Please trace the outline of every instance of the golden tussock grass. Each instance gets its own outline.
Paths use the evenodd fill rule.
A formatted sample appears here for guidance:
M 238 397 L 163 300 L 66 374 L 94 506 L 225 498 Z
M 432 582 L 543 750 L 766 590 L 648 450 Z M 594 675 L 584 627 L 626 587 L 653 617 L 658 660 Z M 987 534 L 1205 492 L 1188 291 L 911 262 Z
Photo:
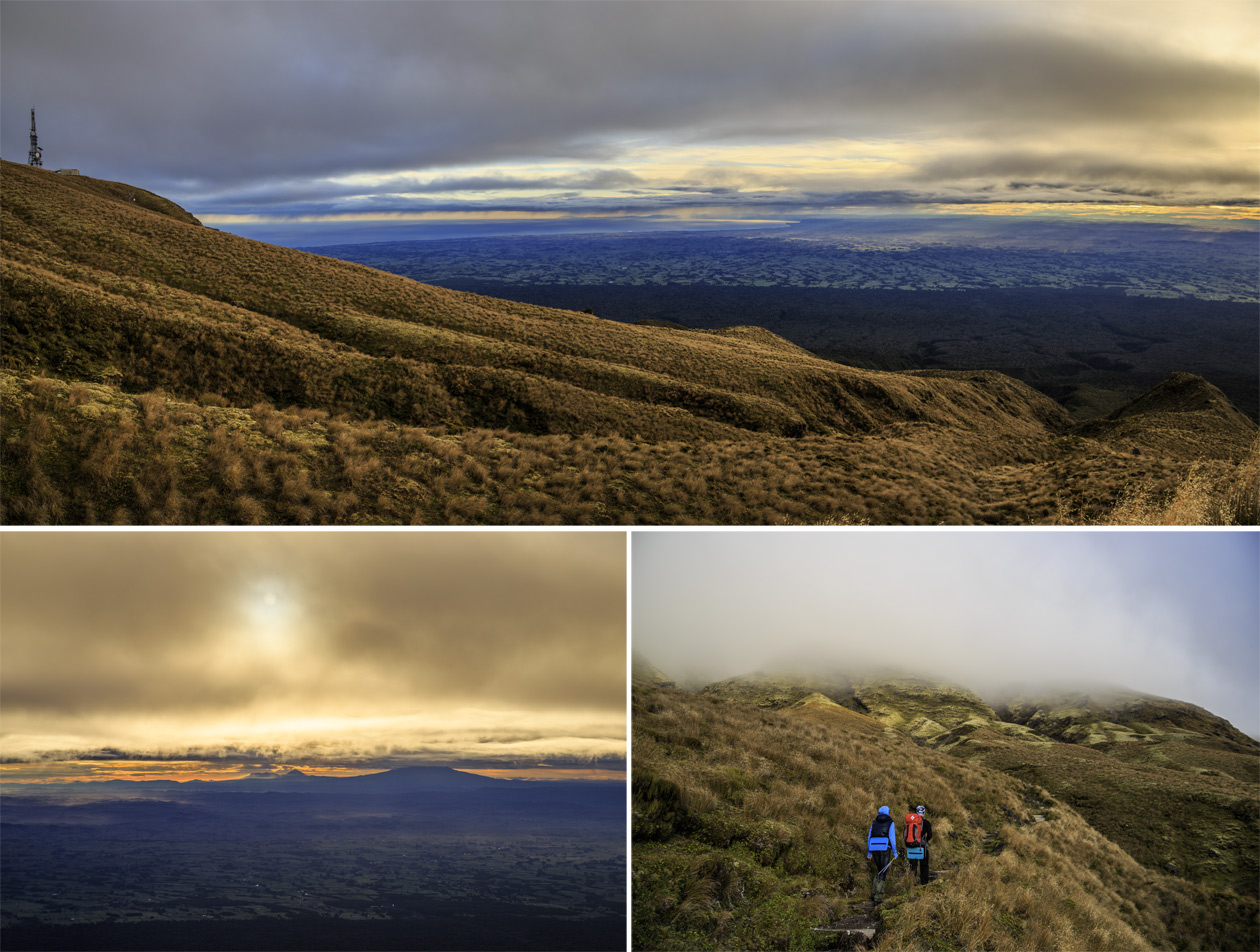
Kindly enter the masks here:
M 1077 520 L 1069 513 L 1061 513 L 1061 524 L 1175 526 L 1260 525 L 1260 437 L 1243 459 L 1232 467 L 1192 465 L 1172 489 L 1160 493 L 1144 487 L 1127 487 L 1112 508 L 1090 520 Z

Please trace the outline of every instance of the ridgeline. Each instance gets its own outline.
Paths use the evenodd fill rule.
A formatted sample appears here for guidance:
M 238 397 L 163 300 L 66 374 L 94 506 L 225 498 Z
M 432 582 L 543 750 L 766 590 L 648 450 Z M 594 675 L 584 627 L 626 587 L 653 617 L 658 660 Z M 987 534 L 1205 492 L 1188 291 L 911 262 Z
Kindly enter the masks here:
M 833 364 L 755 326 L 703 331 L 624 323 L 432 287 L 357 265 L 243 239 L 203 226 L 181 208 L 142 189 L 3 162 L 0 253 L 3 262 L 0 517 L 5 524 L 953 524 L 1256 521 L 1257 428 L 1206 380 L 1182 374 L 1104 420 L 1075 425 L 1058 403 L 997 372 L 881 372 Z

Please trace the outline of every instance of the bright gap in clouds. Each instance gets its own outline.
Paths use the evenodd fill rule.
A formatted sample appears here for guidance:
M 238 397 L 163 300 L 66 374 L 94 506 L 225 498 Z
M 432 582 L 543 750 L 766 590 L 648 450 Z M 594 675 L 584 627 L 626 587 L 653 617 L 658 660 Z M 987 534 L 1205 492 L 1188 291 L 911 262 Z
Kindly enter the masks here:
M 241 630 L 243 652 L 254 653 L 263 658 L 281 661 L 301 647 L 299 629 L 304 620 L 293 594 L 284 590 L 278 579 L 256 582 L 245 595 L 245 615 L 248 620 Z

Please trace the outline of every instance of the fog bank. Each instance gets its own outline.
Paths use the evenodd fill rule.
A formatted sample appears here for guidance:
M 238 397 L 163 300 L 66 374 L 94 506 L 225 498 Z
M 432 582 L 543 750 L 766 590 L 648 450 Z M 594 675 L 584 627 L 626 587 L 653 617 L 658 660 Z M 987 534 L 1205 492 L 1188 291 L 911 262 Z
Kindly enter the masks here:
M 675 680 L 706 683 L 759 670 L 851 671 L 893 667 L 960 684 L 992 700 L 1018 685 L 1033 689 L 1108 684 L 1197 704 L 1254 737 L 1260 734 L 1255 692 L 1260 661 L 1260 533 L 1217 531 L 884 531 L 804 532 L 636 532 L 633 545 L 633 649 Z

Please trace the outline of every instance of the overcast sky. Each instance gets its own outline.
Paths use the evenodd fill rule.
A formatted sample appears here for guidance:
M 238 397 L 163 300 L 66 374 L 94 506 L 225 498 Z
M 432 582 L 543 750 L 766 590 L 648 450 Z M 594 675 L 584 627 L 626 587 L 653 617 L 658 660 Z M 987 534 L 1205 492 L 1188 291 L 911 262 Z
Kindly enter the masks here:
M 476 221 L 507 216 L 534 220 L 627 214 L 702 220 L 797 217 L 846 206 L 939 202 L 1139 202 L 1153 205 L 1254 203 L 1257 199 L 1260 8 L 1253 0 L 1162 2 L 588 2 L 54 3 L 7 0 L 0 6 L 0 77 L 3 157 L 25 161 L 31 107 L 36 108 L 45 164 L 136 184 L 175 199 L 208 223 L 244 233 L 296 216 L 350 221 Z
M 622 533 L 317 532 L 37 533 L 6 531 L 0 539 L 3 574 L 0 589 L 0 746 L 6 759 L 83 760 L 94 756 L 376 766 L 434 762 L 468 766 L 596 766 L 625 769 L 625 539 Z
M 1106 683 L 1197 704 L 1254 737 L 1260 736 L 1260 590 L 1260 533 L 1223 531 L 971 532 L 918 530 L 905 532 L 635 532 L 632 557 L 633 650 L 674 678 L 710 682 L 759 670 L 802 668 L 825 671 L 880 663 L 903 667 L 987 693 L 1007 682 Z

